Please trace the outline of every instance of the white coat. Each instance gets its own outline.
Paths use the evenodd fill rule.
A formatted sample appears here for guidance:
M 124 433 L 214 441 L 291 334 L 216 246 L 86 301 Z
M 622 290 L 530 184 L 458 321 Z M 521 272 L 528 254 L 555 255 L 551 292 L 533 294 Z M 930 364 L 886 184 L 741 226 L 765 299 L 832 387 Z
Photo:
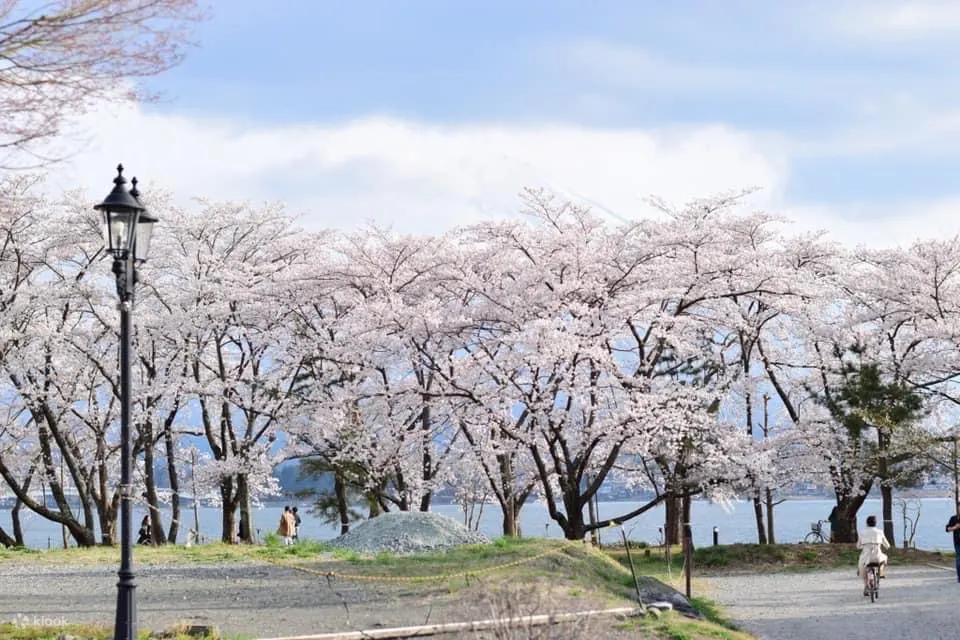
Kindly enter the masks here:
M 887 549 L 891 546 L 885 537 L 883 531 L 876 527 L 867 527 L 863 532 L 858 534 L 857 548 L 862 549 L 858 564 L 859 569 L 864 569 L 868 563 L 874 562 L 882 564 L 887 562 L 887 555 L 883 553 L 883 549 Z

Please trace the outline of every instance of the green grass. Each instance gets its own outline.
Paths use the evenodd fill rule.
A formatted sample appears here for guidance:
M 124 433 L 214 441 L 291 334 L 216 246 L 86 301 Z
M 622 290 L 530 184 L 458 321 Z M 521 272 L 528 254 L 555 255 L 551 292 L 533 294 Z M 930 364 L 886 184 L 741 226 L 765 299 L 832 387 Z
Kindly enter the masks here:
M 188 548 L 182 545 L 138 546 L 133 550 L 136 564 L 144 565 L 176 563 L 194 563 L 250 561 L 261 547 L 257 545 L 211 543 Z M 111 564 L 119 562 L 120 550 L 118 546 L 75 547 L 45 550 L 17 548 L 8 549 L 0 548 L 0 563 L 7 561 L 46 563 L 91 564 Z
M 697 620 L 684 617 L 674 612 L 665 612 L 661 617 L 657 618 L 652 617 L 634 618 L 617 626 L 644 634 L 640 637 L 651 639 L 680 640 L 752 640 L 753 636 L 732 628 L 718 624 L 710 620 Z
M 859 552 L 853 544 L 782 544 L 770 545 L 748 544 L 706 546 L 695 549 L 693 557 L 694 577 L 699 573 L 720 573 L 729 571 L 762 573 L 777 571 L 809 571 L 850 567 L 856 567 Z M 631 546 L 633 561 L 639 573 L 661 577 L 668 575 L 668 566 L 663 549 L 657 548 L 638 552 Z M 891 566 L 905 565 L 929 562 L 945 563 L 948 559 L 946 554 L 936 551 L 894 549 L 888 553 Z M 683 569 L 683 556 L 679 547 L 673 547 L 669 570 L 675 576 Z M 621 546 L 605 549 L 612 557 L 625 566 L 629 566 L 625 550 Z
M 739 627 L 723 614 L 718 605 L 713 601 L 701 596 L 692 596 L 690 599 L 691 604 L 709 621 L 715 624 L 735 631 L 740 631 Z
M 18 627 L 10 623 L 0 623 L 0 640 L 56 640 L 63 635 L 68 635 L 80 640 L 111 640 L 113 636 L 113 628 L 104 625 L 74 624 L 55 626 L 29 626 Z M 180 626 L 165 630 L 162 636 L 165 640 L 246 640 L 247 636 L 226 634 L 217 636 L 203 635 L 188 635 L 184 627 Z M 148 640 L 152 637 L 150 630 L 141 630 L 138 634 L 138 640 Z
M 238 544 L 212 543 L 187 547 L 182 545 L 136 546 L 134 550 L 134 560 L 137 565 L 170 564 L 180 563 L 187 564 L 221 563 L 278 560 L 314 559 L 318 554 L 325 553 L 333 557 L 346 559 L 355 555 L 350 552 L 329 547 L 319 542 L 303 539 L 295 544 L 286 546 L 274 536 L 268 536 L 264 544 Z M 119 563 L 120 546 L 96 546 L 86 548 L 78 547 L 44 550 L 25 548 L 0 548 L 0 564 L 4 561 L 39 563 L 59 563 L 89 565 Z

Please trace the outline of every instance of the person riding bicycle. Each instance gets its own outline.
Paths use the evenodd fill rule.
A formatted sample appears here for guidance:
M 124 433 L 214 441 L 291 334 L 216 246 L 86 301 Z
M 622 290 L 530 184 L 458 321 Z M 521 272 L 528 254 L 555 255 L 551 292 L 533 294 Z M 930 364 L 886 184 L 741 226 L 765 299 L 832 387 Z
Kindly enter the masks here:
M 857 548 L 862 549 L 858 563 L 858 573 L 863 579 L 865 597 L 870 595 L 866 568 L 868 564 L 875 563 L 879 564 L 879 574 L 880 578 L 885 578 L 885 568 L 887 561 L 887 555 L 882 551 L 891 547 L 882 530 L 876 527 L 876 516 L 868 516 L 866 523 L 867 527 L 863 532 L 858 534 Z

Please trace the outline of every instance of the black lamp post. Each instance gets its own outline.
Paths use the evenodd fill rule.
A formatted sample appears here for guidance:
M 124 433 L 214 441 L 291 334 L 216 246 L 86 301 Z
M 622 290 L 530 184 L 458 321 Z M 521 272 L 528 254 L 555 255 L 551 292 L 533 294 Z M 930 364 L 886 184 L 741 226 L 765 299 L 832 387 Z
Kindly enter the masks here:
M 132 512 L 132 461 L 130 378 L 131 314 L 137 277 L 136 267 L 146 260 L 153 226 L 158 219 L 148 213 L 138 199 L 139 193 L 136 188 L 137 178 L 132 179 L 133 188 L 129 191 L 124 187 L 123 166 L 118 165 L 113 189 L 101 204 L 93 207 L 103 213 L 104 226 L 107 248 L 114 258 L 112 270 L 115 275 L 121 316 L 120 335 L 121 442 L 121 552 L 114 640 L 137 640 L 137 625 L 132 538 L 133 533 Z

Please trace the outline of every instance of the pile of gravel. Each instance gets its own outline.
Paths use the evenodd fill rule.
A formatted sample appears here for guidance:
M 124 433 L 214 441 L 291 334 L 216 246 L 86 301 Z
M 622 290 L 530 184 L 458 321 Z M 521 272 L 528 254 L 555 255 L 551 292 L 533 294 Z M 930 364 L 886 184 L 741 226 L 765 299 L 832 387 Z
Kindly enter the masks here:
M 386 551 L 397 553 L 416 553 L 447 549 L 461 545 L 486 543 L 490 541 L 486 536 L 468 529 L 452 518 L 432 512 L 389 512 L 361 522 L 351 527 L 349 532 L 327 543 L 331 545 L 360 553 L 376 553 Z

